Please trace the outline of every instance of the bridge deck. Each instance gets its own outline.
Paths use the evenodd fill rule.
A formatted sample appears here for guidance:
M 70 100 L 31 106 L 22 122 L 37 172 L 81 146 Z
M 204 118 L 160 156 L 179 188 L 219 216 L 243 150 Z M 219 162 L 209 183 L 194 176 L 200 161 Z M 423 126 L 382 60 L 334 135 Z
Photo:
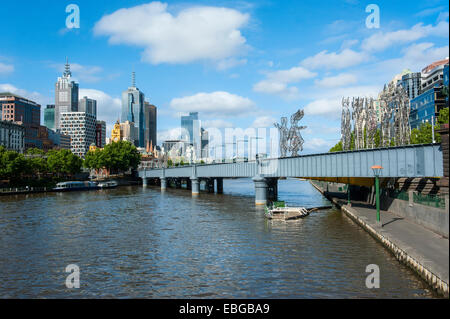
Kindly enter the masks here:
M 399 147 L 319 154 L 306 155 L 302 156 L 276 159 L 262 159 L 259 168 L 256 161 L 189 166 L 160 169 L 141 169 L 138 176 L 150 178 L 171 177 L 180 177 L 187 178 L 195 176 L 199 178 L 205 177 L 242 178 L 254 177 L 259 172 L 262 176 L 269 177 L 352 177 L 365 178 L 374 176 L 371 167 L 376 164 L 384 167 L 381 173 L 380 177 L 443 177 L 443 158 L 440 144 L 426 144 L 424 145 L 412 145 Z

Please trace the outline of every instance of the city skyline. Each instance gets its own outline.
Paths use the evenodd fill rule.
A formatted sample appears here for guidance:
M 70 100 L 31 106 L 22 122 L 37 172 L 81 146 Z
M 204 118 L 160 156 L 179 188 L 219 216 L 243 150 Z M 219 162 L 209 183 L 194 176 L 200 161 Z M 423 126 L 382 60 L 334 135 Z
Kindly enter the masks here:
M 368 29 L 364 23 L 369 14 L 365 11 L 367 4 L 356 1 L 326 2 L 322 9 L 309 3 L 292 3 L 288 6 L 276 3 L 228 2 L 203 2 L 195 6 L 180 2 L 165 3 L 142 1 L 121 2 L 115 1 L 99 5 L 80 1 L 81 29 L 65 29 L 65 3 L 51 6 L 43 15 L 42 21 L 52 21 L 48 26 L 38 20 L 36 28 L 24 30 L 17 24 L 31 13 L 26 12 L 16 21 L 7 16 L 0 24 L 9 30 L 0 51 L 0 91 L 10 91 L 35 101 L 41 105 L 54 104 L 54 78 L 64 70 L 64 58 L 69 55 L 73 77 L 80 85 L 79 96 L 98 100 L 98 118 L 106 121 L 108 137 L 121 112 L 121 94 L 129 85 L 130 72 L 135 69 L 140 89 L 145 93 L 151 103 L 158 106 L 158 144 L 174 135 L 179 125 L 179 116 L 191 112 L 201 113 L 203 127 L 271 127 L 274 121 L 301 108 L 305 109 L 305 154 L 326 151 L 339 140 L 341 101 L 343 96 L 377 96 L 385 84 L 406 68 L 418 73 L 427 65 L 448 56 L 448 4 L 438 0 L 427 4 L 418 2 L 379 3 L 381 17 L 379 29 Z M 182 32 L 173 25 L 184 25 L 183 17 L 195 16 L 201 13 L 216 22 L 208 34 L 197 25 L 186 25 L 186 30 L 204 39 L 204 50 L 198 50 L 198 41 L 177 40 Z M 132 25 L 124 26 L 118 12 L 133 19 L 147 29 L 160 31 L 161 39 L 130 32 Z M 139 12 L 145 12 L 153 17 L 154 22 L 141 21 Z M 7 3 L 5 9 L 13 11 L 18 4 Z M 25 45 L 35 48 L 31 53 L 23 49 Z M 228 41 L 224 41 L 227 35 L 235 35 Z M 127 39 L 122 32 L 134 35 Z M 16 34 L 26 31 L 22 38 Z M 279 24 L 279 17 L 283 17 L 283 23 Z M 42 4 L 30 4 L 31 8 Z

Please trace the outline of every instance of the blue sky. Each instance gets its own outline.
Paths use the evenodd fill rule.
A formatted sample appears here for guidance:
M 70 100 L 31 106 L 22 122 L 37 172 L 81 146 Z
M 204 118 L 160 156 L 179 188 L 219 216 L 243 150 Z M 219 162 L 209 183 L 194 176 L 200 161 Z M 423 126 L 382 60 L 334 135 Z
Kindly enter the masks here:
M 382 87 L 405 68 L 418 71 L 433 61 L 448 57 L 448 1 L 254 1 L 171 1 L 165 2 L 133 1 L 55 1 L 2 1 L 0 56 L 0 91 L 12 91 L 41 103 L 43 107 L 54 102 L 54 83 L 61 73 L 67 55 L 72 66 L 73 77 L 80 83 L 81 94 L 98 100 L 98 118 L 108 121 L 108 134 L 112 124 L 120 115 L 120 95 L 130 85 L 132 69 L 136 71 L 137 85 L 146 95 L 146 99 L 158 107 L 158 141 L 175 136 L 180 122 L 179 116 L 187 111 L 198 111 L 205 127 L 269 127 L 282 116 L 289 116 L 301 107 L 306 111 L 302 124 L 309 127 L 304 131 L 305 153 L 326 151 L 340 139 L 340 100 L 345 96 L 377 96 Z M 66 30 L 66 6 L 73 3 L 80 7 L 80 29 Z M 365 7 L 373 2 L 380 7 L 380 28 L 367 29 Z

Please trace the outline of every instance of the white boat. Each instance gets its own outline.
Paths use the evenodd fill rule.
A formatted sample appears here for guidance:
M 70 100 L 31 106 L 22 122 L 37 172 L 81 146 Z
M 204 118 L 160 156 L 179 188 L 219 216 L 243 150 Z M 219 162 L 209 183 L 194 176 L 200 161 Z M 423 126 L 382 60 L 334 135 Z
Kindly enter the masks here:
M 275 202 L 273 206 L 269 208 L 270 207 L 265 206 L 265 214 L 266 218 L 274 220 L 285 220 L 283 221 L 299 219 L 305 217 L 309 215 L 309 210 L 303 207 L 287 207 L 284 202 Z
M 98 189 L 98 187 L 96 183 L 90 181 L 86 182 L 76 181 L 71 181 L 67 182 L 62 182 L 57 184 L 55 188 L 53 188 L 53 191 L 61 192 L 76 191 L 89 190 L 93 190 Z
M 106 181 L 104 182 L 100 182 L 98 185 L 99 188 L 103 189 L 114 188 L 118 186 L 118 183 L 115 181 Z

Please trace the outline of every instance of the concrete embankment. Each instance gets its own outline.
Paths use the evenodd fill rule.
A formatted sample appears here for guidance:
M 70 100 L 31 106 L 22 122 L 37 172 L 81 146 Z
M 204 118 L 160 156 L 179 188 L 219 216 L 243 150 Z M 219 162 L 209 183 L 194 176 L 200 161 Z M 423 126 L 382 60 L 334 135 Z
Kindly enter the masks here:
M 449 239 L 434 232 L 403 217 L 388 211 L 381 211 L 381 217 L 382 227 L 376 225 L 376 210 L 373 206 L 366 203 L 352 200 L 350 205 L 347 204 L 347 200 L 342 193 L 336 193 L 328 192 L 320 187 L 317 183 L 311 182 L 314 187 L 336 205 L 349 217 L 369 233 L 373 237 L 377 240 L 386 248 L 401 262 L 413 270 L 438 293 L 448 298 L 449 294 Z

